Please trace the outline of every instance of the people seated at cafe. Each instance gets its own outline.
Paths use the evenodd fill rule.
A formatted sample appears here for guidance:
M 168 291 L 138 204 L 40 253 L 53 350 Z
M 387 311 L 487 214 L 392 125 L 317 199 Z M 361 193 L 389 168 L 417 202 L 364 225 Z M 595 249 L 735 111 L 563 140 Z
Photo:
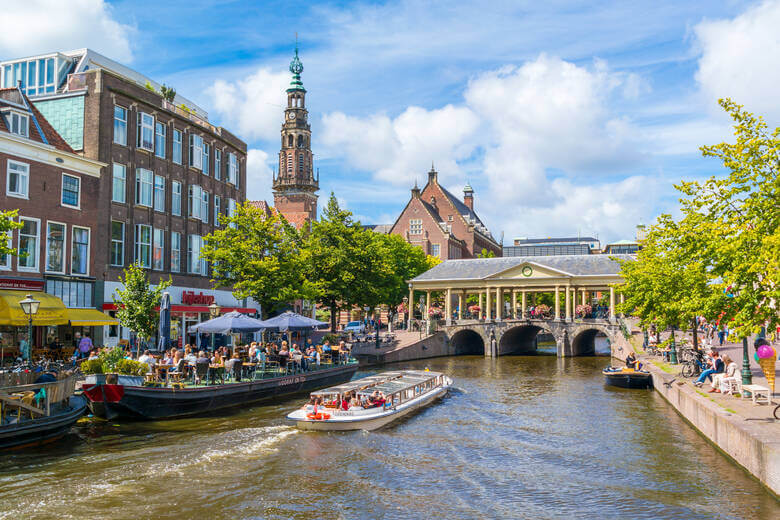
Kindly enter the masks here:
M 322 348 L 323 354 L 331 354 L 332 350 L 329 340 L 325 340 L 323 343 Z
M 287 342 L 283 340 L 281 348 L 277 354 L 279 358 L 279 362 L 281 367 L 285 367 L 287 363 L 290 359 L 290 354 L 287 343 Z
M 98 359 L 99 357 L 99 353 L 97 349 L 93 349 L 93 350 L 89 352 L 89 356 L 88 359 L 91 360 Z
M 309 367 L 313 364 L 319 366 L 320 364 L 320 354 L 314 346 L 310 346 L 307 350 L 306 355 L 306 360 Z
M 257 343 L 255 342 L 251 342 L 248 351 L 248 356 L 251 360 L 251 358 L 255 358 L 257 353 Z
M 352 395 L 349 402 L 349 408 L 352 409 L 361 409 L 363 408 L 361 402 L 357 397 L 356 395 Z
M 703 371 L 699 377 L 693 384 L 696 386 L 701 387 L 707 379 L 711 381 L 714 374 L 720 374 L 724 372 L 725 366 L 717 351 L 712 349 L 710 356 L 707 361 L 708 368 Z
M 214 354 L 211 359 L 211 364 L 215 365 L 219 367 L 224 367 L 224 360 L 219 350 L 218 350 L 214 352 Z
M 141 363 L 146 363 L 149 368 L 150 372 L 156 364 L 155 358 L 151 355 L 149 350 L 144 350 L 143 354 L 139 357 L 138 361 Z
M 166 350 L 165 353 L 161 362 L 162 365 L 172 365 L 173 363 L 173 358 L 172 354 L 170 350 Z
M 714 374 L 712 379 L 710 393 L 716 392 L 721 393 L 726 385 L 723 384 L 725 380 L 731 379 L 733 380 L 738 367 L 737 363 L 731 359 L 728 355 L 724 355 L 722 359 L 725 366 L 724 372 Z
M 196 364 L 199 364 L 204 363 L 208 364 L 212 361 L 211 360 L 206 354 L 204 351 L 199 351 L 196 360 Z
M 191 347 L 190 347 L 188 343 L 185 347 L 185 351 L 184 358 L 187 363 L 191 365 L 193 365 L 196 363 L 197 357 L 193 352 Z
M 235 350 L 230 359 L 227 360 L 224 364 L 225 367 L 228 372 L 232 371 L 235 364 L 237 363 L 241 364 L 240 354 L 236 351 Z

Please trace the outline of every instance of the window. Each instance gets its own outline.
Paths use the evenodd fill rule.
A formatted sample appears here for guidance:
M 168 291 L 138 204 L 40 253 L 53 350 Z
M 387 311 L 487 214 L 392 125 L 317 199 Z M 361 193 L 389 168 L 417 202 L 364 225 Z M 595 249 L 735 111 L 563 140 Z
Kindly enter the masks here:
M 410 223 L 409 232 L 411 234 L 422 234 L 422 219 L 410 219 Z
M 73 236 L 72 245 L 71 268 L 71 274 L 82 275 L 88 275 L 89 271 L 89 247 L 90 229 L 73 226 L 72 231 Z
M 190 160 L 189 165 L 195 168 L 200 169 L 202 168 L 203 148 L 203 141 L 202 137 L 195 135 L 190 134 L 190 139 L 189 156 Z
M 28 198 L 29 178 L 29 165 L 24 163 L 13 161 L 9 159 L 7 162 L 7 195 L 22 198 Z
M 219 196 L 215 194 L 214 197 L 214 225 L 217 226 L 219 225 L 220 207 L 220 198 Z
M 114 143 L 127 146 L 127 109 L 117 105 L 114 106 L 114 130 L 113 141 Z
M 238 163 L 236 155 L 230 152 L 228 155 L 229 160 L 228 163 L 228 171 L 227 182 L 237 185 L 238 167 Z
M 178 232 L 171 232 L 171 266 L 170 270 L 173 272 L 179 272 L 181 269 L 180 261 L 181 251 L 181 234 Z
M 165 158 L 166 154 L 166 145 L 167 127 L 161 122 L 157 122 L 155 125 L 155 155 L 161 158 Z
M 209 162 L 210 148 L 209 144 L 203 144 L 202 172 L 205 176 L 209 174 Z
M 54 273 L 64 273 L 65 269 L 64 261 L 66 225 L 61 223 L 51 222 L 47 222 L 46 263 L 46 271 Z
M 12 133 L 25 137 L 29 137 L 29 119 L 28 115 L 19 113 L 14 111 L 5 111 L 3 114 L 8 130 Z
M 153 233 L 153 247 L 152 268 L 156 270 L 164 270 L 164 229 L 154 228 Z
M 173 132 L 172 161 L 178 164 L 182 164 L 182 132 L 178 130 L 174 129 Z
M 19 218 L 24 227 L 19 229 L 18 250 L 18 268 L 21 272 L 23 270 L 30 271 L 39 271 L 39 249 L 40 223 L 39 219 L 25 218 Z
M 138 112 L 137 137 L 137 147 L 146 150 L 152 151 L 154 147 L 154 118 L 152 115 L 142 112 Z
M 206 274 L 201 272 L 201 267 L 200 252 L 202 244 L 202 240 L 201 236 L 195 235 L 188 235 L 188 247 L 187 256 L 188 272 L 195 274 Z
M 432 244 L 431 247 L 431 256 L 439 258 L 440 256 L 440 244 Z
M 65 206 L 78 209 L 80 205 L 80 177 L 63 174 L 62 179 L 61 204 Z
M 188 211 L 188 215 L 190 218 L 201 219 L 202 192 L 202 188 L 197 185 L 189 185 Z
M 141 168 L 136 169 L 136 197 L 135 204 L 143 206 L 152 207 L 153 189 L 153 175 L 152 171 Z
M 221 181 L 222 171 L 222 151 L 215 148 L 214 151 L 215 168 L 214 169 L 214 178 Z
M 112 199 L 113 202 L 126 203 L 126 167 L 121 164 L 113 163 Z
M 11 254 L 7 254 L 0 256 L 0 270 L 11 270 Z M 10 250 L 13 246 L 12 235 L 13 231 L 9 230 L 7 233 L 8 238 L 7 242 L 7 246 Z
M 304 170 L 304 157 L 303 153 L 300 153 L 298 157 L 298 172 L 303 174 Z
M 75 281 L 71 281 L 59 279 L 46 279 L 46 292 L 60 298 L 66 307 L 71 308 L 88 308 L 93 307 L 93 300 L 92 295 L 94 282 Z
M 137 224 L 135 231 L 135 262 L 139 267 L 150 268 L 151 266 L 151 256 L 152 230 L 151 226 L 141 224 Z
M 156 211 L 163 212 L 165 211 L 165 178 L 156 174 L 154 177 L 154 208 Z
M 181 206 L 182 186 L 181 182 L 176 181 L 172 181 L 172 193 L 171 208 L 172 214 L 180 216 L 181 214 Z
M 236 202 L 234 199 L 228 198 L 227 211 L 227 215 L 228 217 L 232 217 L 235 215 L 236 211 Z M 235 223 L 230 223 L 230 226 L 234 228 L 236 227 Z
M 124 266 L 124 249 L 125 229 L 125 225 L 123 222 L 113 221 L 111 223 L 111 237 L 110 264 L 113 266 Z
M 202 193 L 201 204 L 201 221 L 205 223 L 209 223 L 209 193 L 203 189 Z

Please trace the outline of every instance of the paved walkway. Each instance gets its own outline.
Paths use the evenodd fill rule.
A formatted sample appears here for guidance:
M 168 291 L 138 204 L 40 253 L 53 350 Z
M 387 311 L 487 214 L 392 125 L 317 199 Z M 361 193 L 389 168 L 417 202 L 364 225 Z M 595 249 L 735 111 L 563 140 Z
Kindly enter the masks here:
M 391 341 L 385 341 L 386 333 L 380 334 L 380 348 L 377 350 L 375 341 L 363 342 L 357 342 L 352 344 L 352 354 L 375 355 L 383 355 L 393 351 L 401 349 L 418 342 L 426 337 L 425 335 L 421 336 L 420 332 L 408 332 L 403 329 L 398 331 L 393 331 L 394 339 Z

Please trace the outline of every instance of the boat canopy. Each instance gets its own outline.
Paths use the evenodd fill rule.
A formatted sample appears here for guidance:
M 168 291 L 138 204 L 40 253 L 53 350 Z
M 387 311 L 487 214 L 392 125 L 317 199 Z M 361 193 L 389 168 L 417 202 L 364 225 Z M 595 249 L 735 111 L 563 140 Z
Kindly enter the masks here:
M 408 373 L 399 378 L 383 382 L 366 389 L 361 390 L 356 393 L 359 395 L 371 395 L 373 392 L 378 391 L 387 396 L 407 390 L 433 380 L 443 375 L 441 373 L 433 372 L 422 372 L 414 371 L 418 373 Z
M 404 372 L 400 371 L 392 371 L 366 377 L 340 385 L 319 390 L 311 393 L 310 396 L 315 396 L 332 395 L 337 394 L 342 395 L 348 392 L 361 390 L 367 387 L 371 387 L 377 384 L 385 382 L 403 376 Z

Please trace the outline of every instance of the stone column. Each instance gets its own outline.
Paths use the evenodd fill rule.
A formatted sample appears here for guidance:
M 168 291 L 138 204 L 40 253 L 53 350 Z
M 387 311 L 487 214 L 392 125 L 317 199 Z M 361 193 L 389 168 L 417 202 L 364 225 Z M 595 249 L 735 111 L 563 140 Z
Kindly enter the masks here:
M 413 309 L 415 304 L 414 299 L 414 292 L 413 288 L 410 283 L 409 292 L 409 297 L 407 309 L 408 315 L 408 319 L 407 330 L 411 331 L 413 315 Z
M 423 319 L 427 319 L 428 317 L 428 312 L 431 306 L 431 291 L 429 290 L 430 291 L 426 291 L 426 306 L 425 311 L 423 315 Z
M 445 319 L 445 325 L 451 325 L 452 323 L 452 293 L 451 288 L 447 288 L 446 292 L 445 309 L 446 316 Z
M 610 301 L 609 318 L 610 322 L 615 322 L 615 292 L 613 287 L 610 287 Z
M 517 292 L 513 287 L 512 292 L 512 306 L 510 316 L 510 318 L 517 319 Z
M 522 316 L 520 318 L 525 319 L 526 314 L 527 300 L 527 293 L 524 289 L 521 294 L 521 310 Z
M 478 315 L 478 320 L 484 313 L 484 309 L 483 293 L 481 289 L 478 294 L 478 305 L 480 309 Z
M 505 306 L 503 299 L 503 292 L 502 287 L 496 287 L 496 313 L 497 321 L 502 321 Z
M 560 297 L 559 292 L 560 288 L 556 284 L 555 288 L 554 305 L 554 320 L 556 321 L 560 321 Z
M 571 288 L 568 284 L 566 287 L 565 302 L 565 321 L 570 322 L 572 317 L 571 300 Z
M 586 296 L 587 292 L 585 288 L 582 288 L 581 291 L 581 303 L 583 306 L 586 305 Z
M 458 293 L 458 310 L 457 319 L 459 320 L 463 319 L 464 313 L 463 315 L 465 301 L 466 299 L 464 291 L 462 291 Z
M 486 320 L 491 320 L 491 292 L 490 288 L 487 288 L 485 293 L 486 299 L 485 312 Z

